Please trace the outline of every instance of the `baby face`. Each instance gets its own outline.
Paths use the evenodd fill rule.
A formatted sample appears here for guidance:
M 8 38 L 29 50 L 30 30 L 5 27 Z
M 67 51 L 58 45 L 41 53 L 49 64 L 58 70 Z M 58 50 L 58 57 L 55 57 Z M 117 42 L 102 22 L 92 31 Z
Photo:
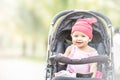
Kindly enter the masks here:
M 72 43 L 75 45 L 80 48 L 84 48 L 84 47 L 88 46 L 88 44 L 91 40 L 87 35 L 79 31 L 76 31 L 71 34 L 72 39 Z

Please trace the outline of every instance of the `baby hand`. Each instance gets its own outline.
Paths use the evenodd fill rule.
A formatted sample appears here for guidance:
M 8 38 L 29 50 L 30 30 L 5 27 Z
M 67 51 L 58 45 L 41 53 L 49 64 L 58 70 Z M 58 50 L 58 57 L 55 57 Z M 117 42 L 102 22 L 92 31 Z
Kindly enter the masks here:
M 58 56 L 64 56 L 64 54 L 62 53 L 58 53 Z

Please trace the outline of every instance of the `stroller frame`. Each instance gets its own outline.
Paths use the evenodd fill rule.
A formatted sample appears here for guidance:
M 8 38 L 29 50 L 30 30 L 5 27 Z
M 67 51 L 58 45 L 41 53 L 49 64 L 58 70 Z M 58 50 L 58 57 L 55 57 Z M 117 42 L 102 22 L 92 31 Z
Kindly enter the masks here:
M 46 67 L 45 80 L 51 80 L 53 79 L 53 75 L 55 71 L 54 70 L 55 65 L 53 64 L 55 64 L 54 60 L 51 60 L 50 57 L 56 55 L 57 53 L 53 51 L 52 52 L 51 45 L 51 41 L 54 39 L 52 38 L 56 35 L 52 35 L 54 34 L 53 31 L 55 25 L 60 18 L 68 14 L 72 13 L 76 13 L 89 14 L 99 19 L 103 19 L 105 22 L 108 28 L 110 33 L 109 36 L 110 40 L 109 38 L 110 43 L 109 41 L 110 45 L 109 43 L 110 48 L 109 46 L 109 52 L 111 53 L 107 54 L 111 60 L 113 60 L 113 54 L 111 46 L 112 47 L 113 47 L 113 43 L 112 30 L 112 25 L 110 20 L 109 19 L 109 18 L 102 14 L 98 12 L 93 11 L 81 10 L 64 10 L 66 11 L 62 11 L 57 14 L 54 16 L 50 25 L 50 28 L 48 36 L 48 41 L 47 50 L 46 63 L 47 61 Z M 106 77 L 103 79 L 101 80 L 115 80 L 114 77 L 114 65 L 113 61 L 110 62 L 112 63 L 107 64 L 107 68 L 109 68 L 108 72 L 106 72 L 107 77 Z M 84 79 L 86 80 L 92 80 L 90 79 Z M 106 64 L 102 65 L 105 66 L 106 66 Z M 67 80 L 69 79 L 65 79 L 63 80 Z M 79 79 L 82 80 L 83 80 L 83 79 Z M 76 80 L 78 80 L 77 78 Z

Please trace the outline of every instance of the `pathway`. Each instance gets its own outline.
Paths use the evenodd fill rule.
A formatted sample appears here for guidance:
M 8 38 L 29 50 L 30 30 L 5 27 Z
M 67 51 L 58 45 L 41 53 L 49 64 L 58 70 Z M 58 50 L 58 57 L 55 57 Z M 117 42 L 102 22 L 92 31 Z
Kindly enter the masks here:
M 45 70 L 44 65 L 45 64 L 41 64 L 37 62 L 29 61 L 31 60 L 21 59 L 0 59 L 0 80 L 45 80 L 44 77 Z

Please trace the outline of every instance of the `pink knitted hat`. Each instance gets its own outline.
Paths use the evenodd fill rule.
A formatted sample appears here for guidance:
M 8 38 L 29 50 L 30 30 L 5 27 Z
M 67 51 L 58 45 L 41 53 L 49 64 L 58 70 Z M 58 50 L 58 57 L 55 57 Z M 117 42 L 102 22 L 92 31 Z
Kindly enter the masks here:
M 71 33 L 73 33 L 75 31 L 79 31 L 85 34 L 90 38 L 92 39 L 93 35 L 92 34 L 92 24 L 96 22 L 97 22 L 96 18 L 85 18 L 83 19 L 78 19 L 73 26 L 72 29 Z

